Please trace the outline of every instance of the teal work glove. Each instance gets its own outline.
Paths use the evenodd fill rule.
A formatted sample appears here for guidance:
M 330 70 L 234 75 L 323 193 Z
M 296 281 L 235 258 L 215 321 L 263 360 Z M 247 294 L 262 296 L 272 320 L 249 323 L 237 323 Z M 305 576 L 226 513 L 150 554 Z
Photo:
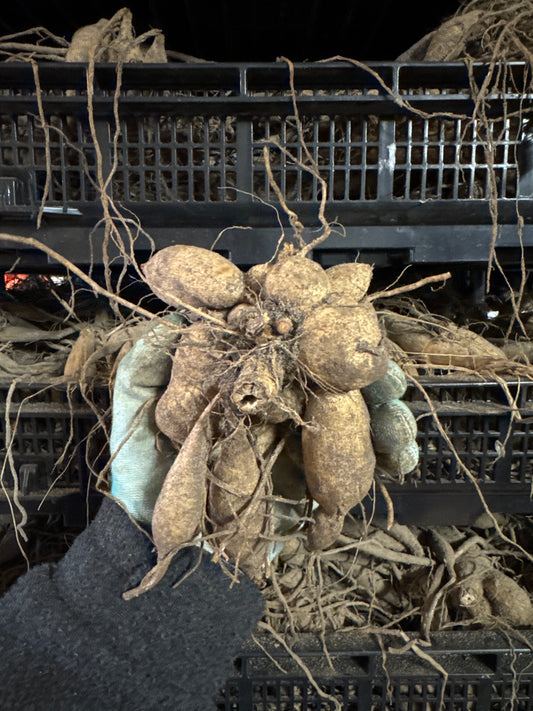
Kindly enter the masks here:
M 119 363 L 113 393 L 113 415 L 110 439 L 112 485 L 111 494 L 120 500 L 132 517 L 144 524 L 150 524 L 155 503 L 165 477 L 176 456 L 176 451 L 169 440 L 158 429 L 155 423 L 155 409 L 158 397 L 169 381 L 172 363 L 169 350 L 177 338 L 176 330 L 159 323 L 143 338 L 139 339 Z M 179 323 L 179 317 L 172 317 L 173 323 Z
M 155 422 L 155 410 L 157 402 L 169 381 L 172 367 L 171 346 L 177 341 L 176 330 L 159 323 L 143 338 L 139 339 L 118 365 L 113 394 L 113 416 L 110 440 L 112 484 L 111 493 L 123 506 L 134 519 L 143 524 L 151 525 L 154 508 L 165 478 L 176 457 L 176 450 L 169 439 L 161 433 Z M 302 514 L 291 506 L 275 502 L 274 507 L 276 512 L 283 520 L 277 533 L 292 527 L 291 517 L 297 521 Z M 274 558 L 280 550 L 282 544 L 271 543 L 269 557 Z M 204 541 L 203 547 L 211 552 L 210 544 Z
M 416 441 L 417 431 L 417 424 L 414 416 L 406 404 L 399 399 L 405 394 L 407 384 L 404 373 L 396 363 L 389 360 L 386 374 L 383 378 L 362 389 L 362 393 L 369 410 L 373 443 L 378 465 L 388 472 L 397 476 L 401 479 L 417 467 L 419 459 L 419 449 Z

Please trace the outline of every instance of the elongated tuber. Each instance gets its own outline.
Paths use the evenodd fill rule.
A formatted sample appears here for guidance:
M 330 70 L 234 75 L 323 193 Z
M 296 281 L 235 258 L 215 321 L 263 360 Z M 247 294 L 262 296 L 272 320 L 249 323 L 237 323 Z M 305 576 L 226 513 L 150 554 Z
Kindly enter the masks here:
M 312 548 L 323 548 L 331 544 L 341 531 L 345 515 L 366 496 L 373 482 L 375 463 L 375 457 L 370 434 L 368 409 L 360 392 L 356 390 L 340 394 L 321 392 L 310 399 L 305 415 L 306 425 L 302 431 L 302 445 L 305 474 L 310 493 L 320 507 L 315 515 L 315 525 L 311 527 L 309 542 Z
M 217 390 L 218 376 L 217 366 L 220 354 L 213 348 L 214 341 L 212 332 L 209 326 L 202 323 L 192 325 L 185 329 L 177 347 L 174 357 L 170 382 L 157 404 L 155 416 L 158 427 L 176 445 L 183 443 L 200 415 Z

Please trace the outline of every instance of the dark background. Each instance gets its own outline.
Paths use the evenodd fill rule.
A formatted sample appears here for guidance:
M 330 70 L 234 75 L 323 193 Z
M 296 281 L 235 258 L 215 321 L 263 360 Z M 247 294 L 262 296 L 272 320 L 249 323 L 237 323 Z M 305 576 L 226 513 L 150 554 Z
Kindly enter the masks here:
M 160 28 L 165 32 L 167 48 L 215 61 L 273 61 L 282 54 L 295 61 L 316 60 L 339 54 L 363 60 L 393 60 L 402 52 L 458 9 L 461 0 L 442 0 L 421 2 L 409 0 L 307 0 L 270 0 L 266 2 L 232 0 L 180 0 L 174 2 L 139 2 L 128 3 L 138 35 L 151 28 Z M 36 26 L 44 26 L 51 31 L 68 39 L 78 27 L 94 22 L 103 17 L 109 18 L 126 3 L 120 2 L 50 0 L 46 2 L 31 0 L 19 4 L 4 2 L 0 14 L 0 34 L 4 35 Z

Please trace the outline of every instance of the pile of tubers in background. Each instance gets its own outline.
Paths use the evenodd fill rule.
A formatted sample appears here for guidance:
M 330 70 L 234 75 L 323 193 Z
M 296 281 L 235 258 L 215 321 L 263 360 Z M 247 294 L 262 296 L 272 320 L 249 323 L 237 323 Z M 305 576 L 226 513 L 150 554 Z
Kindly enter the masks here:
M 245 273 L 220 254 L 194 246 L 176 245 L 158 251 L 142 268 L 149 286 L 161 300 L 185 313 L 189 323 L 180 330 L 170 380 L 156 407 L 156 424 L 175 446 L 178 454 L 168 473 L 155 506 L 151 528 L 159 562 L 136 589 L 126 594 L 131 597 L 153 586 L 164 574 L 173 555 L 199 534 L 210 543 L 217 559 L 231 559 L 256 581 L 263 577 L 268 555 L 282 528 L 285 532 L 307 520 L 309 549 L 320 550 L 332 544 L 341 532 L 346 514 L 366 496 L 372 486 L 376 462 L 367 406 L 360 389 L 385 376 L 389 364 L 377 315 L 366 295 L 372 275 L 372 266 L 360 263 L 341 264 L 326 270 L 287 245 L 273 262 L 255 265 Z M 274 502 L 300 502 L 300 522 L 282 513 L 274 513 Z M 412 445 L 416 430 L 406 422 L 406 442 Z M 309 519 L 308 493 L 318 506 Z

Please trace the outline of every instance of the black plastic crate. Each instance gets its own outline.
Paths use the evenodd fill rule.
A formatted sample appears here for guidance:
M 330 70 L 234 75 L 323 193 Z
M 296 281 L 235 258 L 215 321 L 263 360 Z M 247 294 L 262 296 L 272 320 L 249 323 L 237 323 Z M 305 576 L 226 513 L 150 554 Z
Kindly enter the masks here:
M 74 262 L 102 261 L 102 229 L 93 230 L 102 210 L 95 180 L 99 169 L 104 179 L 113 172 L 108 191 L 127 217 L 136 214 L 159 248 L 177 241 L 210 247 L 221 230 L 236 224 L 253 228 L 253 232 L 226 230 L 216 247 L 241 266 L 270 258 L 280 235 L 277 216 L 263 201 L 278 202 L 269 185 L 263 157 L 263 140 L 274 138 L 300 160 L 304 155 L 295 125 L 287 64 L 125 65 L 117 98 L 120 130 L 116 133 L 113 106 L 117 75 L 113 65 L 97 65 L 94 76 L 94 134 L 90 129 L 87 111 L 86 69 L 85 65 L 44 63 L 39 65 L 42 106 L 48 128 L 41 126 L 32 67 L 21 62 L 0 65 L 0 211 L 3 229 L 12 233 L 36 236 Z M 326 265 L 358 256 L 377 265 L 455 263 L 487 263 L 491 234 L 489 162 L 493 162 L 500 226 L 497 243 L 501 263 L 517 263 L 522 248 L 517 233 L 517 202 L 525 222 L 523 243 L 528 261 L 533 243 L 533 179 L 524 168 L 530 147 L 528 118 L 531 98 L 524 93 L 528 74 L 523 64 L 507 64 L 507 84 L 490 99 L 488 127 L 470 120 L 473 106 L 470 77 L 464 64 L 427 64 L 370 63 L 371 71 L 341 63 L 295 65 L 295 90 L 306 143 L 329 187 L 326 215 L 344 225 L 347 237 L 332 235 L 314 256 Z M 311 232 L 317 222 L 319 182 L 272 147 L 270 151 L 273 173 L 289 205 L 298 211 Z M 50 161 L 50 183 L 41 230 L 35 230 L 35 216 L 46 185 L 46 154 Z M 38 267 L 46 263 L 46 257 L 23 250 L 22 258 Z M 472 81 L 479 86 L 487 75 L 487 66 L 475 65 Z M 140 253 L 151 246 L 141 234 L 134 245 Z M 2 262 L 7 266 L 15 248 L 6 243 Z M 485 149 L 489 135 L 496 144 L 490 161 Z M 99 166 L 94 140 L 98 142 L 101 161 Z M 405 102 L 424 115 L 409 112 Z
M 447 681 L 437 669 L 411 652 L 401 654 L 388 654 L 384 665 L 381 651 L 375 637 L 357 632 L 339 633 L 326 636 L 326 643 L 334 669 L 329 666 L 321 641 L 312 636 L 300 635 L 292 647 L 304 661 L 323 692 L 332 695 L 340 704 L 343 711 L 481 711 L 530 711 L 533 707 L 533 654 L 530 646 L 533 640 L 530 632 L 526 632 L 521 641 L 512 641 L 489 631 L 441 632 L 432 636 L 432 647 L 422 649 L 449 674 Z M 216 698 L 216 711 L 324 711 L 335 708 L 333 703 L 320 696 L 303 671 L 280 645 L 261 639 L 270 659 L 251 641 L 236 660 L 234 673 Z M 398 648 L 398 639 L 389 642 Z
M 404 398 L 417 419 L 420 464 L 403 485 L 392 483 L 387 485 L 394 501 L 397 518 L 402 523 L 421 525 L 471 525 L 485 509 L 481 499 L 464 467 L 470 471 L 490 509 L 500 513 L 532 513 L 533 453 L 533 382 L 515 380 L 505 382 L 505 390 L 500 383 L 447 376 L 418 378 L 431 402 L 431 407 L 422 391 L 411 384 Z M 436 413 L 440 424 L 457 453 L 456 457 L 431 412 L 432 407 Z M 383 502 L 379 501 L 379 511 L 383 511 Z
M 17 382 L 10 393 L 10 382 L 0 382 L 0 456 L 3 487 L 6 489 L 0 493 L 0 513 L 7 513 L 11 510 L 6 495 L 12 503 L 15 492 L 13 470 L 16 474 L 19 500 L 28 514 L 62 513 L 66 525 L 82 525 L 86 519 L 87 505 L 95 504 L 99 497 L 90 486 L 90 467 L 102 467 L 108 458 L 104 433 L 100 431 L 94 409 L 88 405 L 76 385 L 53 385 L 45 383 Z M 103 389 L 94 394 L 96 407 L 103 413 L 107 403 L 107 395 Z M 11 404 L 7 410 L 8 397 Z

